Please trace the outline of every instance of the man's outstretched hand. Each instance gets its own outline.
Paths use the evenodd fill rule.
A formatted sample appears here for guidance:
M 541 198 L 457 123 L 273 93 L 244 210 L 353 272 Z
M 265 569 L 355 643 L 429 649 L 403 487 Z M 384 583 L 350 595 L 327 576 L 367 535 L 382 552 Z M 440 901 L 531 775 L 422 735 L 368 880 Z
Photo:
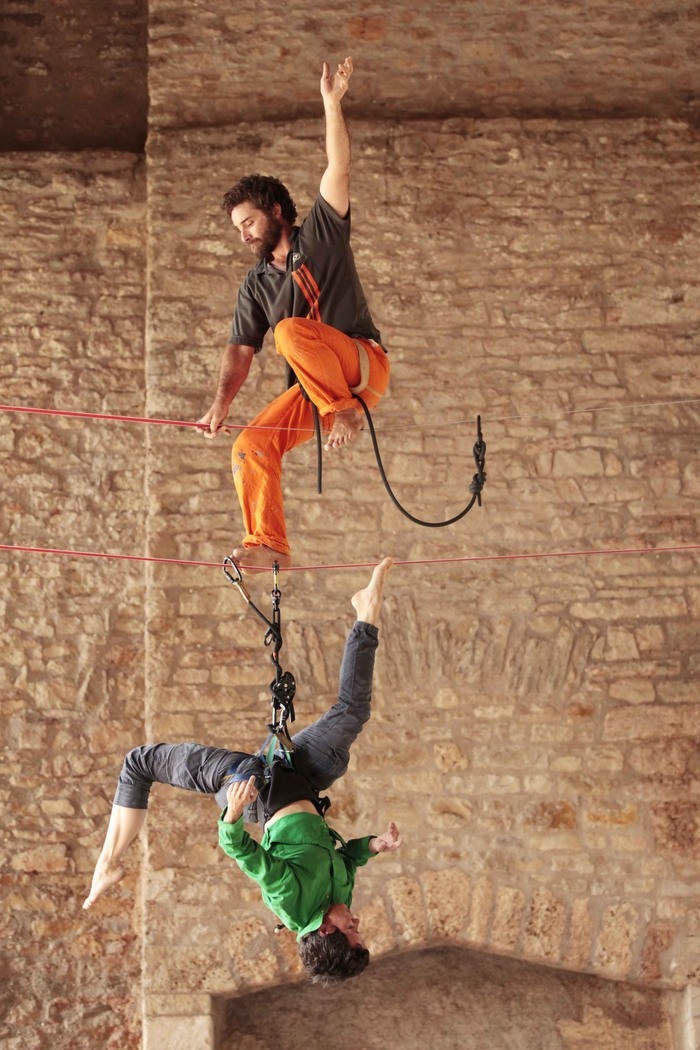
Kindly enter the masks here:
M 335 73 L 331 75 L 329 63 L 324 62 L 320 86 L 321 93 L 324 99 L 340 101 L 346 92 L 348 87 L 348 82 L 353 70 L 353 65 L 352 58 L 348 56 L 339 64 Z
M 381 835 L 371 838 L 369 842 L 369 851 L 375 854 L 392 851 L 398 849 L 403 842 L 403 838 L 395 822 L 391 821 L 388 826 L 387 831 Z

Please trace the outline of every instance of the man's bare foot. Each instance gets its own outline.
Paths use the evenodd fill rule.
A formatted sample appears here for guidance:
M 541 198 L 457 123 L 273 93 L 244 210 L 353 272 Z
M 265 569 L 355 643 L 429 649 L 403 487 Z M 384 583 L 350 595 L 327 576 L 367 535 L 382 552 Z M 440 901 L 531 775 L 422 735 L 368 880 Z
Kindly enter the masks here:
M 260 569 L 272 569 L 275 560 L 281 569 L 290 567 L 292 563 L 291 556 L 275 550 L 265 545 L 260 545 L 249 547 L 241 547 L 234 549 L 232 557 L 244 574 Z
M 357 619 L 377 626 L 381 610 L 385 578 L 394 563 L 394 558 L 386 557 L 374 569 L 370 580 L 367 586 L 355 593 L 351 599 L 352 604 L 356 611 Z
M 364 418 L 361 412 L 353 408 L 350 408 L 333 413 L 333 425 L 324 448 L 328 450 L 345 445 L 353 441 L 364 427 Z
M 120 865 L 109 866 L 98 861 L 93 877 L 91 888 L 89 895 L 83 903 L 83 909 L 89 909 L 95 902 L 106 890 L 120 881 L 124 875 L 124 870 Z

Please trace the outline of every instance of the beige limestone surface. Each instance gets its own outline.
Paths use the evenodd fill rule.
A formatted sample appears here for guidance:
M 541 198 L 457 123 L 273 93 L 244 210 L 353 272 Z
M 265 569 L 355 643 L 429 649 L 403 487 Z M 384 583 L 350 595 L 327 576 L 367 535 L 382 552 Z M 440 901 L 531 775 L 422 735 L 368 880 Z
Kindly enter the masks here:
M 373 719 L 356 746 L 347 778 L 333 791 L 332 823 L 345 835 L 378 829 L 392 816 L 406 834 L 406 846 L 360 872 L 355 899 L 380 975 L 377 1003 L 393 999 L 407 953 L 427 947 L 506 955 L 528 982 L 535 962 L 556 969 L 558 1002 L 575 977 L 615 978 L 619 998 L 585 1000 L 550 1026 L 554 1045 L 584 1049 L 643 1038 L 618 1011 L 634 999 L 653 1045 L 667 1046 L 659 995 L 687 1004 L 673 1050 L 689 1050 L 696 1034 L 700 916 L 698 814 L 698 551 L 647 551 L 698 544 L 698 138 L 686 121 L 440 118 L 450 78 L 431 82 L 430 119 L 397 121 L 409 67 L 381 111 L 361 109 L 353 122 L 353 244 L 393 368 L 390 394 L 376 413 L 387 470 L 401 500 L 426 519 L 453 515 L 467 498 L 477 411 L 483 418 L 488 477 L 483 506 L 450 530 L 419 530 L 399 516 L 382 489 L 366 437 L 326 462 L 323 496 L 316 495 L 313 448 L 298 449 L 285 467 L 286 504 L 297 565 L 369 563 L 387 552 L 406 562 L 390 580 L 377 667 Z M 4 762 L 2 876 L 6 1006 L 0 1037 L 10 1050 L 139 1047 L 149 1050 L 214 1050 L 216 1001 L 255 992 L 266 1000 L 300 976 L 293 941 L 276 937 L 255 889 L 216 848 L 216 807 L 205 799 L 154 789 L 151 816 L 124 883 L 87 916 L 79 910 L 101 842 L 122 753 L 143 740 L 170 739 L 254 747 L 264 731 L 269 670 L 259 625 L 220 574 L 218 562 L 241 537 L 226 441 L 206 442 L 190 430 L 3 414 L 1 535 L 14 544 L 210 561 L 205 567 L 95 561 L 2 552 Z M 152 129 L 146 154 L 6 155 L 2 157 L 2 387 L 6 403 L 193 420 L 208 408 L 238 282 L 249 264 L 218 205 L 221 193 L 245 170 L 273 171 L 289 183 L 302 212 L 311 204 L 323 166 L 322 127 L 300 103 L 299 120 L 267 125 L 231 107 L 201 24 L 207 9 L 194 4 L 182 39 L 167 41 L 166 4 L 152 10 Z M 368 569 L 284 573 L 285 663 L 297 676 L 300 727 L 332 702 L 352 592 Z M 692 48 L 693 8 L 655 9 L 657 21 L 631 21 L 619 3 L 612 41 L 643 30 L 661 41 L 672 24 L 681 47 Z M 241 422 L 281 388 L 282 371 L 269 342 L 234 407 Z M 533 105 L 548 113 L 544 73 L 532 86 Z M 679 90 L 676 70 L 662 58 L 666 87 L 645 97 Z M 358 102 L 367 107 L 374 87 L 358 76 Z M 621 89 L 629 115 L 639 111 L 628 80 Z M 253 594 L 265 602 L 271 581 L 255 580 Z M 495 117 L 511 106 L 492 90 Z M 561 55 L 548 83 L 560 88 Z M 577 113 L 588 105 L 579 79 Z

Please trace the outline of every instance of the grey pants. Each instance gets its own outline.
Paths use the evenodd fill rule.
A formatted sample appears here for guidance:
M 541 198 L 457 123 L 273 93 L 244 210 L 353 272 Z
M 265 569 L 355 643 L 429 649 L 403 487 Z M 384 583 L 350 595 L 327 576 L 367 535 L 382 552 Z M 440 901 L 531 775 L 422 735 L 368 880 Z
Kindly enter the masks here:
M 294 735 L 294 768 L 305 777 L 316 791 L 323 791 L 347 771 L 350 747 L 370 717 L 372 679 L 375 654 L 378 643 L 378 629 L 374 626 L 358 620 L 350 630 L 341 664 L 338 700 L 326 713 L 310 726 Z M 233 776 L 240 780 L 243 773 L 253 774 L 260 770 L 262 761 L 259 755 L 191 743 L 171 744 L 160 743 L 136 747 L 125 756 L 113 804 L 127 808 L 146 809 L 152 782 L 158 782 L 215 796 L 221 808 L 226 805 L 226 791 Z

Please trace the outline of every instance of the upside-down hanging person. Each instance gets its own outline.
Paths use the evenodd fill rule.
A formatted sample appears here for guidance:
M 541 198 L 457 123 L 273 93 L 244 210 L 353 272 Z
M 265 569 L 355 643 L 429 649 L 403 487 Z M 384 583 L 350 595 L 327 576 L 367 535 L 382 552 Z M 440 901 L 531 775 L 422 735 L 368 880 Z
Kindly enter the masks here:
M 349 193 L 350 141 L 341 106 L 354 65 L 348 56 L 333 75 L 325 62 L 320 85 L 325 112 L 327 165 L 315 203 L 300 226 L 293 225 L 298 213 L 286 187 L 278 179 L 257 174 L 244 177 L 225 194 L 223 204 L 240 236 L 259 261 L 248 273 L 239 290 L 229 342 L 223 353 L 216 396 L 211 408 L 198 422 L 207 437 L 230 430 L 224 424 L 231 403 L 247 377 L 254 354 L 260 351 L 267 329 L 273 330 L 277 352 L 284 357 L 311 401 L 306 399 L 296 384 L 264 408 L 241 433 L 233 446 L 232 467 L 246 532 L 241 545 L 232 554 L 244 572 L 251 566 L 291 565 L 283 504 L 280 463 L 285 452 L 314 436 L 313 409 L 315 405 L 328 436 L 325 449 L 337 448 L 353 440 L 362 428 L 364 415 L 353 393 L 358 393 L 370 408 L 376 406 L 388 385 L 389 363 L 367 305 L 350 246 L 350 210 Z
M 372 855 L 397 849 L 403 840 L 395 823 L 390 822 L 384 834 L 345 841 L 322 817 L 329 803 L 319 795 L 347 770 L 350 747 L 370 717 L 372 680 L 384 583 L 393 560 L 385 558 L 374 570 L 369 584 L 351 598 L 357 617 L 346 642 L 341 668 L 338 700 L 328 712 L 294 737 L 293 770 L 279 757 L 273 762 L 271 779 L 263 783 L 264 761 L 261 756 L 191 743 L 143 745 L 126 755 L 119 779 L 106 838 L 84 907 L 89 909 L 104 892 L 124 876 L 120 858 L 145 823 L 150 787 L 154 781 L 214 795 L 225 808 L 219 820 L 219 844 L 244 872 L 259 884 L 264 903 L 297 937 L 301 959 L 310 979 L 326 985 L 360 974 L 370 960 L 359 931 L 359 920 L 351 910 L 356 868 L 365 864 Z M 253 815 L 265 830 L 260 845 L 244 830 L 244 817 Z

